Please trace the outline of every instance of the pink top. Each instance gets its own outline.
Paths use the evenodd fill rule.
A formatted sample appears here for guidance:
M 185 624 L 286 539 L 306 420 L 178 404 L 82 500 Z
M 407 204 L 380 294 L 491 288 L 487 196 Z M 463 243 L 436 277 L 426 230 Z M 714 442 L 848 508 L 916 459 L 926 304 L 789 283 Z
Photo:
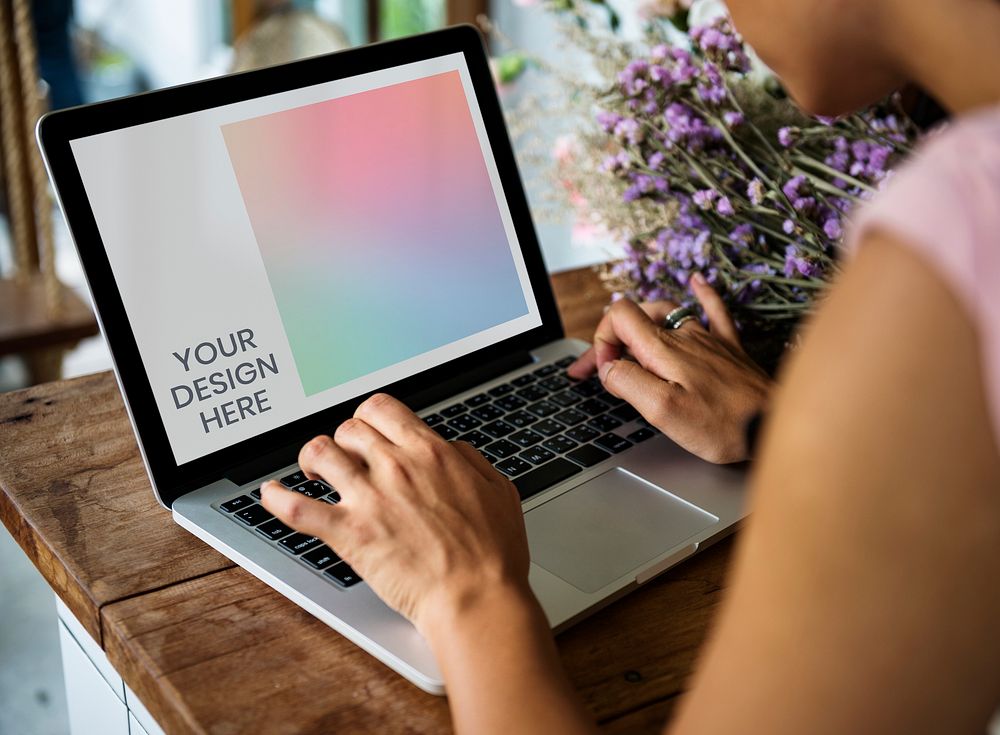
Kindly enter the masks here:
M 864 235 L 873 228 L 893 233 L 915 250 L 940 274 L 973 321 L 980 335 L 984 379 L 996 436 L 1000 439 L 1000 106 L 957 119 L 944 130 L 934 134 L 891 180 L 883 191 L 861 209 L 849 233 L 847 248 L 851 252 L 855 251 Z

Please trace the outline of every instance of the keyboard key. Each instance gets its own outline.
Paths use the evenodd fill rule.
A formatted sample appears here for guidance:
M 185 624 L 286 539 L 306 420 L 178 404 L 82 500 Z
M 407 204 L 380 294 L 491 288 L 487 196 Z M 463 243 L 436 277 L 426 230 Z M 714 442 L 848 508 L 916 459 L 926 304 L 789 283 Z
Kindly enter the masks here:
M 341 498 L 339 494 L 335 490 L 328 495 L 322 498 L 320 500 L 329 504 L 335 504 L 340 502 Z
M 222 510 L 228 513 L 232 513 L 242 508 L 252 505 L 254 501 L 248 495 L 242 495 L 223 503 L 219 506 Z
M 528 404 L 525 400 L 515 395 L 508 395 L 498 399 L 494 404 L 505 411 L 513 411 L 523 407 Z
M 295 491 L 310 498 L 319 498 L 327 494 L 330 489 L 323 482 L 312 480 L 294 488 Z
M 610 457 L 609 453 L 593 445 L 585 444 L 566 454 L 566 457 L 580 464 L 585 467 L 590 467 Z
M 567 431 L 565 435 L 578 442 L 584 443 L 588 442 L 599 436 L 599 432 L 587 426 L 578 426 Z
M 632 442 L 627 439 L 611 433 L 608 433 L 594 440 L 594 444 L 614 454 L 619 453 L 632 446 Z
M 518 457 L 510 457 L 499 462 L 494 466 L 499 470 L 511 477 L 515 477 L 531 470 L 533 466 Z
M 280 482 L 287 487 L 292 487 L 301 483 L 308 479 L 305 475 L 305 473 L 300 470 L 281 478 Z
M 441 415 L 445 418 L 453 418 L 458 415 L 467 411 L 467 407 L 463 404 L 455 404 L 445 408 L 440 411 Z
M 481 448 L 493 440 L 491 438 L 479 431 L 472 431 L 459 437 L 458 440 L 467 442 L 475 448 Z
M 431 414 L 423 418 L 423 419 L 426 424 L 431 427 L 435 426 L 445 420 L 440 414 Z
M 609 432 L 621 426 L 622 422 L 610 415 L 602 415 L 591 419 L 588 424 L 599 432 Z
M 542 446 L 558 454 L 563 454 L 577 447 L 578 443 L 564 435 L 560 435 L 551 438 L 543 442 Z
M 482 456 L 491 464 L 495 464 L 499 459 L 488 453 L 485 448 L 478 450 Z
M 539 401 L 539 402 L 531 405 L 526 409 L 530 412 L 541 418 L 547 417 L 559 412 L 560 408 L 556 405 L 547 401 Z
M 575 408 L 591 416 L 595 416 L 605 412 L 608 408 L 608 405 L 599 400 L 591 398 L 577 405 Z
M 655 432 L 646 427 L 642 427 L 628 435 L 629 440 L 635 443 L 639 443 L 647 440 L 655 436 Z
M 282 539 L 277 543 L 294 554 L 298 555 L 311 550 L 321 545 L 322 541 L 318 538 L 297 532 L 290 536 Z
M 272 541 L 276 541 L 295 532 L 278 519 L 273 519 L 258 526 L 255 530 L 259 533 Z
M 535 432 L 530 429 L 524 429 L 513 434 L 508 439 L 523 448 L 526 448 L 538 443 L 544 438 L 542 435 Z
M 502 384 L 488 390 L 489 394 L 495 397 L 500 397 L 508 394 L 514 392 L 514 386 L 507 384 Z
M 515 455 L 521 448 L 507 440 L 500 440 L 488 445 L 483 448 L 495 457 L 502 459 Z
M 494 438 L 501 438 L 514 431 L 515 431 L 515 427 L 503 420 L 496 420 L 481 427 L 482 431 Z
M 547 399 L 563 407 L 568 407 L 580 402 L 582 398 L 571 391 L 566 390 L 551 396 Z
M 441 424 L 434 427 L 433 428 L 441 437 L 447 440 L 451 440 L 459 436 L 459 432 L 449 426 Z
M 568 410 L 561 412 L 553 417 L 556 420 L 568 426 L 573 426 L 587 420 L 588 416 L 580 411 L 573 409 L 568 409 Z
M 342 587 L 350 587 L 362 581 L 355 571 L 345 562 L 341 562 L 328 569 L 323 574 Z
M 603 387 L 597 378 L 591 378 L 572 385 L 570 390 L 579 395 L 587 398 L 596 396 L 604 391 Z
M 522 500 L 526 499 L 565 480 L 582 471 L 580 467 L 562 458 L 557 458 L 552 461 L 514 479 L 514 483 Z
M 273 515 L 260 505 L 255 504 L 237 511 L 233 516 L 248 526 L 256 526 L 265 521 L 272 519 Z
M 310 566 L 316 569 L 324 569 L 340 561 L 340 558 L 328 547 L 323 545 L 302 555 L 302 560 Z
M 475 409 L 471 412 L 473 416 L 483 421 L 492 421 L 498 418 L 504 414 L 504 410 L 494 404 L 490 404 Z
M 574 363 L 578 358 L 574 356 L 568 356 L 558 360 L 555 364 L 561 368 L 565 368 Z
M 517 388 L 522 388 L 536 381 L 537 379 L 533 374 L 529 373 L 514 378 L 510 383 Z
M 548 395 L 548 392 L 536 385 L 529 385 L 528 387 L 520 389 L 516 393 L 517 395 L 527 401 L 532 402 L 537 401 Z
M 461 433 L 466 433 L 480 426 L 482 422 L 470 414 L 462 414 L 448 421 L 446 425 Z
M 555 458 L 555 454 L 542 446 L 538 445 L 521 452 L 518 456 L 534 465 L 540 465 Z
M 547 377 L 554 374 L 559 371 L 558 365 L 550 364 L 537 369 L 533 373 L 536 377 L 542 378 Z
M 504 417 L 507 422 L 518 428 L 522 428 L 531 424 L 538 420 L 538 417 L 525 411 L 519 410 Z
M 567 427 L 551 419 L 544 419 L 533 425 L 531 429 L 547 437 L 553 436 L 562 432 Z
M 566 378 L 560 375 L 553 375 L 541 381 L 540 385 L 546 389 L 553 392 L 561 391 L 562 390 L 570 385 L 570 381 Z
M 610 414 L 624 422 L 629 422 L 639 418 L 640 414 L 634 407 L 626 403 L 610 410 Z
M 259 502 L 261 499 L 261 490 L 262 489 L 258 488 L 251 491 L 250 494 L 251 497 Z
M 490 402 L 490 396 L 484 393 L 480 393 L 470 398 L 465 401 L 466 406 L 473 408 L 478 407 Z

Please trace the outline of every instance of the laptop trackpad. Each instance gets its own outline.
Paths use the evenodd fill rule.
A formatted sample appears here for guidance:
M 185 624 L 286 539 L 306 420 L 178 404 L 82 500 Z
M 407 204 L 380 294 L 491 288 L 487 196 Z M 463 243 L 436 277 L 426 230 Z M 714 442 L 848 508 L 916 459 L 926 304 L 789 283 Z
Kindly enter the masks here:
M 718 518 L 622 468 L 614 468 L 528 512 L 525 517 L 533 562 L 581 590 L 590 593 L 596 592 L 620 577 L 672 549 L 706 528 L 718 522 Z

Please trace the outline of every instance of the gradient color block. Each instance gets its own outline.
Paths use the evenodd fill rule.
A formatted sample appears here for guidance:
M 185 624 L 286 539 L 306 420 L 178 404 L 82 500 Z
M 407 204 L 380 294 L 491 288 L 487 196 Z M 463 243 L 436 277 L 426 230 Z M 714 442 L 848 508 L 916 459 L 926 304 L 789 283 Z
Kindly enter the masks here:
M 459 75 L 457 70 L 222 126 L 222 132 L 306 395 L 314 394 L 529 313 Z

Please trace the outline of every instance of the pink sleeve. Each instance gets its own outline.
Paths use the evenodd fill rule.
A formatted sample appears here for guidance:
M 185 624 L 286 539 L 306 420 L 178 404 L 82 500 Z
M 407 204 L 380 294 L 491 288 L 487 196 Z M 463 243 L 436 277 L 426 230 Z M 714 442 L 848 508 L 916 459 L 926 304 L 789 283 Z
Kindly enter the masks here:
M 850 229 L 846 247 L 849 255 L 856 251 L 873 229 L 890 233 L 910 247 L 938 273 L 964 307 L 980 334 L 985 386 L 990 399 L 996 434 L 1000 437 L 1000 112 L 999 108 L 962 119 L 933 136 L 873 200 L 862 208 Z

